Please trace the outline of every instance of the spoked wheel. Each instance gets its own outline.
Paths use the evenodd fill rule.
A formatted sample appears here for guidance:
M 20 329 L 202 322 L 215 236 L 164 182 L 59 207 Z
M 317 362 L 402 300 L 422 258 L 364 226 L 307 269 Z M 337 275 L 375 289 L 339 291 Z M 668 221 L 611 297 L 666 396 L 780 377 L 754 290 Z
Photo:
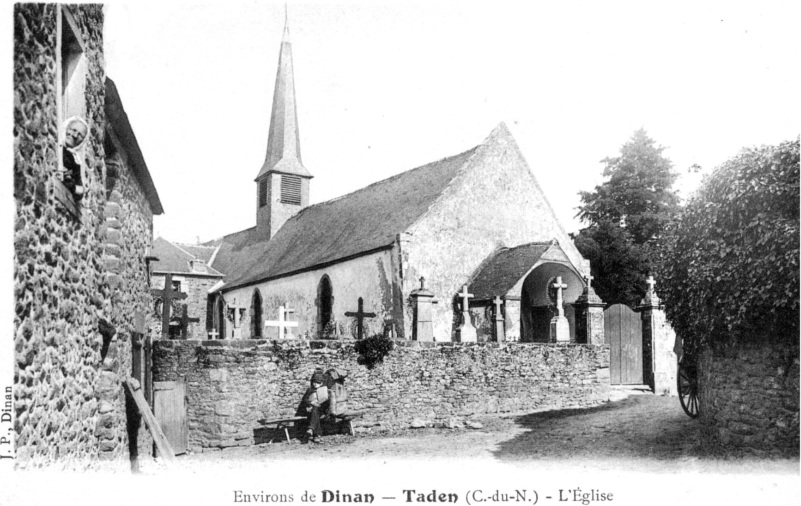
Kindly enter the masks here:
M 681 405 L 686 414 L 693 418 L 699 417 L 698 381 L 697 378 L 697 370 L 696 366 L 689 366 L 683 363 L 679 363 L 678 372 L 678 392 Z

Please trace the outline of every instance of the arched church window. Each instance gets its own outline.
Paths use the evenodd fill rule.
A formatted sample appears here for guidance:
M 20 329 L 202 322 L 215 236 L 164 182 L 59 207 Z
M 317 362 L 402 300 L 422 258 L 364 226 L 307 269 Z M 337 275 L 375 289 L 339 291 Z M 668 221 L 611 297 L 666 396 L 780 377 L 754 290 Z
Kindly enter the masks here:
M 258 289 L 255 289 L 252 297 L 251 318 L 251 335 L 253 339 L 262 337 L 263 320 L 262 315 L 262 298 Z
M 318 288 L 318 330 L 321 337 L 327 337 L 334 331 L 330 328 L 333 323 L 332 321 L 333 307 L 333 290 L 330 278 L 325 274 L 320 281 Z

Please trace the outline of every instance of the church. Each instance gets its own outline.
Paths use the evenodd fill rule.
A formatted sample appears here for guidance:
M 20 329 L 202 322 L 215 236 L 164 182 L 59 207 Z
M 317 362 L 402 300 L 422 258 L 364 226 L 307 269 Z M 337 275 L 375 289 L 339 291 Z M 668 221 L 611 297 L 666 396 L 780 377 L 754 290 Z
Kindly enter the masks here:
M 576 316 L 572 305 L 586 290 L 590 267 L 560 223 L 506 125 L 498 124 L 480 143 L 457 154 L 412 169 L 343 196 L 313 205 L 308 204 L 313 175 L 303 164 L 296 100 L 290 32 L 286 26 L 280 48 L 265 161 L 255 175 L 253 199 L 257 218 L 256 227 L 235 232 L 192 249 L 160 238 L 154 243 L 153 256 L 173 260 L 153 262 L 153 286 L 163 286 L 166 274 L 179 275 L 187 287 L 198 264 L 206 297 L 188 309 L 201 320 L 190 334 L 196 338 L 239 339 L 278 339 L 296 337 L 320 339 L 382 334 L 396 338 L 443 341 L 501 340 L 543 342 L 551 340 L 550 323 L 558 310 L 553 286 L 559 277 L 564 288 L 560 293 L 571 341 L 585 342 L 576 336 Z M 414 327 L 420 318 L 430 318 L 431 333 L 418 336 Z M 423 317 L 415 307 L 422 294 L 430 308 Z M 499 332 L 493 322 L 503 322 Z

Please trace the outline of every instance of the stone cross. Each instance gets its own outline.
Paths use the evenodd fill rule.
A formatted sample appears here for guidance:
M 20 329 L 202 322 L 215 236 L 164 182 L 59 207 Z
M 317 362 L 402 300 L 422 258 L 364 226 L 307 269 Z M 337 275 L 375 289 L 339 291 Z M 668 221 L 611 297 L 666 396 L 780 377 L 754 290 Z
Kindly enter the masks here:
M 160 290 L 158 289 L 151 289 L 152 295 L 162 299 L 162 337 L 166 339 L 169 335 L 169 329 L 172 300 L 182 300 L 188 297 L 186 293 L 174 291 L 172 285 L 172 274 L 169 273 L 165 275 L 164 288 Z
M 589 288 L 591 287 L 591 283 L 594 278 L 590 273 L 583 278 L 586 280 L 587 286 Z
M 459 336 L 460 342 L 477 342 L 477 332 L 470 319 L 469 306 L 469 299 L 475 296 L 472 294 L 468 293 L 467 285 L 463 285 L 463 289 L 462 292 L 457 293 L 457 297 L 462 298 L 462 309 L 463 321 L 459 329 Z
M 188 315 L 187 304 L 182 304 L 181 329 L 181 339 L 186 340 L 189 323 L 197 323 L 201 320 L 196 317 L 189 317 Z
M 232 312 L 233 316 L 233 322 L 235 328 L 239 328 L 241 323 L 241 317 L 247 307 L 238 305 L 235 298 L 233 303 L 228 305 L 228 309 Z
M 496 295 L 493 301 L 494 309 L 494 330 L 495 338 L 496 342 L 501 342 L 505 341 L 504 322 L 504 317 L 502 311 L 503 300 L 498 296 Z
M 207 333 L 212 340 L 216 339 L 219 335 L 219 333 L 215 330 L 217 329 L 213 329 Z
M 358 312 L 351 312 L 349 311 L 345 313 L 345 316 L 357 318 L 357 339 L 362 339 L 363 335 L 363 322 L 364 318 L 372 318 L 378 316 L 374 313 L 368 313 L 364 312 L 363 307 L 363 298 L 359 296 L 358 303 Z
M 648 286 L 648 291 L 653 293 L 656 282 L 652 275 L 648 275 L 650 276 L 647 278 L 646 282 Z
M 562 282 L 561 276 L 558 276 L 555 283 L 551 286 L 557 290 L 557 300 L 556 302 L 558 314 L 560 317 L 564 317 L 563 298 L 563 289 L 567 289 L 567 285 Z
M 290 321 L 285 319 L 286 314 L 294 312 L 295 310 L 287 309 L 283 306 L 279 306 L 279 311 L 278 320 L 274 321 L 264 321 L 264 327 L 278 327 L 278 338 L 293 338 L 290 328 L 298 327 L 298 322 Z

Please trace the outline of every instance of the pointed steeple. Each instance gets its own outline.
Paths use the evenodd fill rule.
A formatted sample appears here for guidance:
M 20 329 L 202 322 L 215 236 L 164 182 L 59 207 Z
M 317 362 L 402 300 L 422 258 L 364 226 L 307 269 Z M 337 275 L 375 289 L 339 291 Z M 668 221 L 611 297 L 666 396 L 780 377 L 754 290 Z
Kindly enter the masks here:
M 301 159 L 294 81 L 291 45 L 289 37 L 288 17 L 285 12 L 285 25 L 280 49 L 278 66 L 274 90 L 267 150 L 265 161 L 255 180 L 272 171 L 306 177 L 313 177 L 303 165 Z

